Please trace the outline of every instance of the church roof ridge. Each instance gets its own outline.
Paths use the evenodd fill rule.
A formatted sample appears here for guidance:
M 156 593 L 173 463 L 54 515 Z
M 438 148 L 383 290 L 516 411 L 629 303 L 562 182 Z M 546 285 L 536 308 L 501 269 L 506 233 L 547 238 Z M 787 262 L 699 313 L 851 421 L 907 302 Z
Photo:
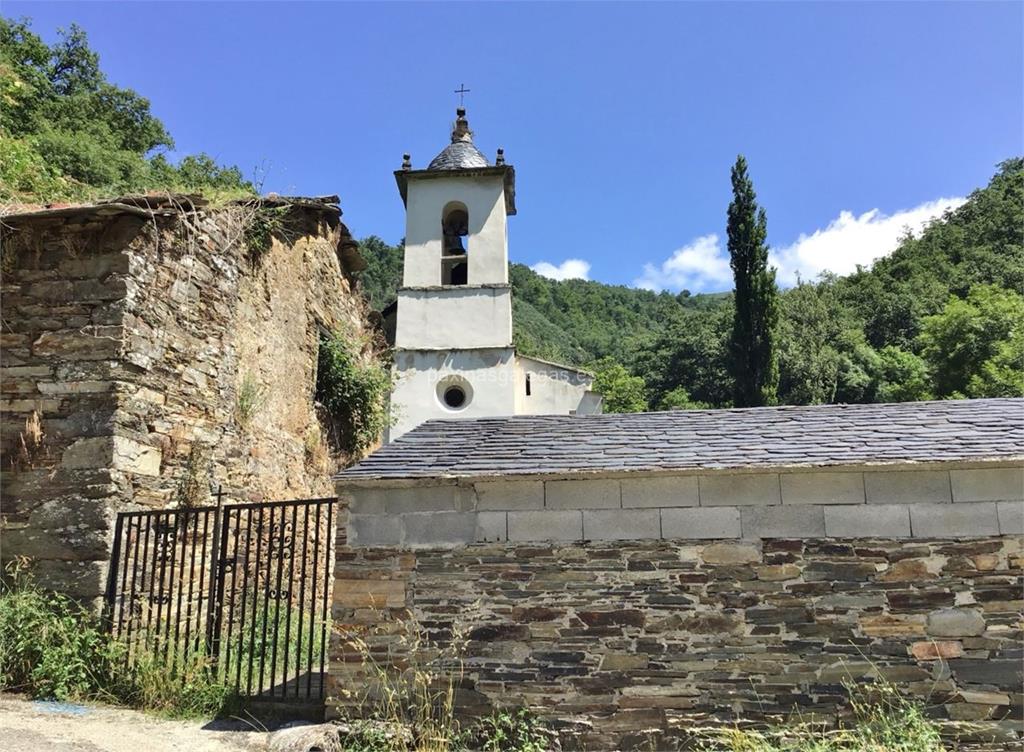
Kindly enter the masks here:
M 336 476 L 342 481 L 393 480 L 424 478 L 473 478 L 522 475 L 566 475 L 601 472 L 676 471 L 879 465 L 943 462 L 1016 461 L 1024 457 L 1024 397 L 902 403 L 817 405 L 576 416 L 547 415 L 428 421 Z

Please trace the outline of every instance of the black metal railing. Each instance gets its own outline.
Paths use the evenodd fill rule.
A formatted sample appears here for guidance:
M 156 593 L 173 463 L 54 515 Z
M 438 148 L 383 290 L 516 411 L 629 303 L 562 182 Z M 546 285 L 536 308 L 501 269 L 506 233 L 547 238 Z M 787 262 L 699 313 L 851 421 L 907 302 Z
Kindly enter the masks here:
M 144 655 L 157 657 L 173 669 L 201 659 L 246 697 L 286 700 L 322 700 L 328 638 L 334 510 L 335 499 L 311 499 L 118 514 L 107 586 L 105 617 L 111 633 L 127 645 L 129 661 Z

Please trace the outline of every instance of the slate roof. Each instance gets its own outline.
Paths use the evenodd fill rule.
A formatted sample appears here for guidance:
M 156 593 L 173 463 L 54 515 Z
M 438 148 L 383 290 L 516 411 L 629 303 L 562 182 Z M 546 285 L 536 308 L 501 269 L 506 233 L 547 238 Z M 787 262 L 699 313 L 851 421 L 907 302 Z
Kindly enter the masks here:
M 987 399 L 892 404 L 807 406 L 578 416 L 534 416 L 428 421 L 337 476 L 340 480 L 406 479 L 440 477 L 490 477 L 500 475 L 779 467 L 1008 459 L 1024 459 L 1024 399 Z
M 482 168 L 490 166 L 484 156 L 471 141 L 454 141 L 439 153 L 428 165 L 428 170 L 456 170 Z

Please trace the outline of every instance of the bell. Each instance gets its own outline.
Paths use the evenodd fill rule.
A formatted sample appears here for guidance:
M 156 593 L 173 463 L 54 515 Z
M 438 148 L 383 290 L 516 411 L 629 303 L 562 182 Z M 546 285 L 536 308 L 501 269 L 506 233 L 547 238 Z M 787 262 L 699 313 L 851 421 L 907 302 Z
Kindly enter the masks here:
M 457 230 L 449 231 L 446 230 L 444 234 L 444 255 L 465 255 L 465 249 L 462 243 L 462 239 Z

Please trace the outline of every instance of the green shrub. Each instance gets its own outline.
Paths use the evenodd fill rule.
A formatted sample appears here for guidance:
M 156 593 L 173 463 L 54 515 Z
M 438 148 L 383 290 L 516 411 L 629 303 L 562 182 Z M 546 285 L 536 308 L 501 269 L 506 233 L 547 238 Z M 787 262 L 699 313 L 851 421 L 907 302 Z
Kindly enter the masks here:
M 373 350 L 367 339 L 342 329 L 329 335 L 321 336 L 318 358 L 316 394 L 317 401 L 324 406 L 333 424 L 332 438 L 338 448 L 351 454 L 362 452 L 379 439 L 387 425 L 387 398 L 391 389 L 390 371 Z
M 91 697 L 96 693 L 106 675 L 122 656 L 116 645 L 112 644 L 101 631 L 97 622 L 73 602 L 62 596 L 22 586 L 15 586 L 0 594 L 0 683 L 4 688 L 26 692 L 34 697 L 48 697 L 63 700 Z
M 98 618 L 67 597 L 38 589 L 16 571 L 0 591 L 0 688 L 24 692 L 35 698 L 109 702 L 176 717 L 209 717 L 221 714 L 234 707 L 235 694 L 232 688 L 218 679 L 210 668 L 210 661 L 199 645 L 187 659 L 168 660 L 163 650 L 148 646 L 136 646 L 130 653 L 125 646 L 105 633 Z

